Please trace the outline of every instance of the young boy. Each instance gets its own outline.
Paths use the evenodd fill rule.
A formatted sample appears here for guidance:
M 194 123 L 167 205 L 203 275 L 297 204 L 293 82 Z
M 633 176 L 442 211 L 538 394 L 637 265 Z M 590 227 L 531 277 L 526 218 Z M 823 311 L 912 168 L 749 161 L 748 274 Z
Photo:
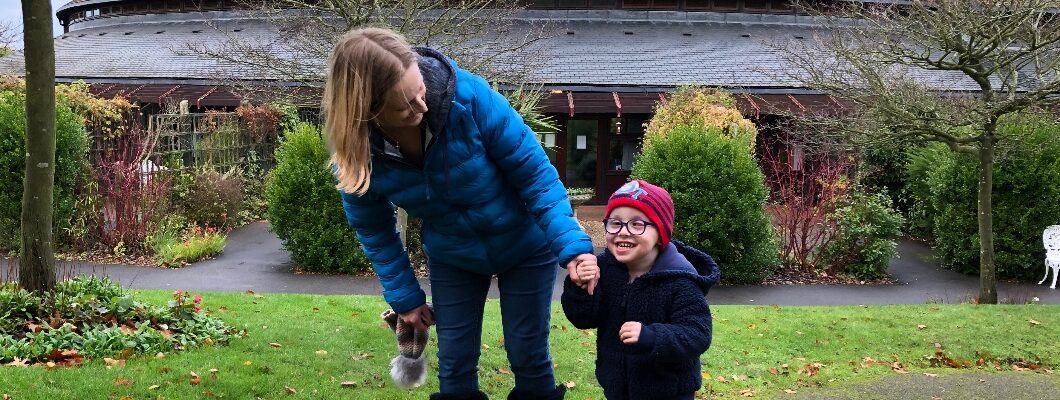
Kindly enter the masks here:
M 574 271 L 584 280 L 599 274 L 600 279 L 592 295 L 567 277 L 561 304 L 567 317 L 575 327 L 582 329 L 597 328 L 596 376 L 609 400 L 691 399 L 702 384 L 699 358 L 711 344 L 712 319 L 705 295 L 721 276 L 718 267 L 709 255 L 679 242 L 670 240 L 674 217 L 673 203 L 667 190 L 638 179 L 626 184 L 610 197 L 605 211 L 606 251 L 598 256 L 598 265 L 585 261 Z

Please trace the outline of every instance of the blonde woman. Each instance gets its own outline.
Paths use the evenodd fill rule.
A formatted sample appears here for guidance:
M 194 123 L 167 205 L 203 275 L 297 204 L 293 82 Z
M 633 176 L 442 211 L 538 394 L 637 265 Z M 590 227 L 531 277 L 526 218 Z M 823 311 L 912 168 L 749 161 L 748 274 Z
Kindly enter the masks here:
M 438 338 L 439 392 L 432 395 L 431 400 L 486 399 L 477 382 L 483 310 L 492 275 L 498 279 L 505 349 L 516 381 L 508 399 L 562 399 L 565 387 L 556 384 L 548 344 L 551 299 L 558 261 L 583 287 L 595 286 L 597 276 L 578 276 L 576 267 L 596 264 L 591 241 L 575 221 L 565 189 L 533 134 L 509 103 L 482 78 L 457 67 L 456 63 L 431 48 L 411 48 L 400 34 L 387 29 L 363 28 L 344 34 L 331 54 L 323 102 L 328 140 L 333 149 L 332 161 L 347 218 L 381 281 L 384 298 L 404 322 L 423 330 L 435 324 Z M 395 229 L 394 205 L 423 220 L 422 240 L 428 257 L 433 313 L 428 305 Z

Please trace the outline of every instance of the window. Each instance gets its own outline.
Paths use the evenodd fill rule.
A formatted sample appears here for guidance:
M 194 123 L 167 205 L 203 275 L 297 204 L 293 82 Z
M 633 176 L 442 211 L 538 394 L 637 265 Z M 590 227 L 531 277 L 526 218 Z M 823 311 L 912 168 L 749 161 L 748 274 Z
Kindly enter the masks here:
M 584 8 L 586 5 L 586 0 L 558 0 L 558 8 Z
M 589 0 L 589 6 L 593 8 L 616 8 L 616 0 Z
M 635 157 L 641 152 L 641 144 L 644 132 L 643 125 L 646 121 L 645 117 L 631 117 L 629 118 L 611 118 L 610 125 L 610 132 L 606 167 L 608 172 L 619 171 L 628 171 L 632 169 L 633 164 Z
M 554 8 L 556 1 L 554 0 L 527 0 L 526 4 L 528 8 Z
M 659 9 L 678 9 L 680 1 L 676 0 L 653 0 L 652 8 Z
M 769 11 L 771 0 L 744 0 L 744 11 L 760 12 L 764 12 Z
M 645 9 L 651 7 L 651 0 L 623 0 L 622 5 L 623 8 L 632 9 Z
M 690 10 L 705 10 L 710 9 L 710 0 L 685 0 L 685 9 Z
M 713 3 L 714 7 L 712 8 L 716 10 L 729 11 L 735 11 L 740 9 L 740 2 L 737 0 L 714 0 Z

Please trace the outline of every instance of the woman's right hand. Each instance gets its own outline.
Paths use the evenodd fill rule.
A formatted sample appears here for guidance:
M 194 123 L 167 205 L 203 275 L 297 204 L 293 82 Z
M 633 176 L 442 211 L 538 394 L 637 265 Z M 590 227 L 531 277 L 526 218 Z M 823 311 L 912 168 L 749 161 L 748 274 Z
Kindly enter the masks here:
M 400 313 L 400 317 L 403 322 L 412 326 L 418 331 L 423 331 L 427 330 L 429 326 L 434 324 L 434 319 L 433 314 L 430 308 L 426 303 L 405 313 Z

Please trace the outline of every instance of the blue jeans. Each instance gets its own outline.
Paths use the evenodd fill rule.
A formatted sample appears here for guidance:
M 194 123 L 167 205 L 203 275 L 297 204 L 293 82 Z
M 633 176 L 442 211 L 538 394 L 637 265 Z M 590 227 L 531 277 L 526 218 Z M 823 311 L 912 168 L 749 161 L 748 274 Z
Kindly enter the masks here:
M 517 390 L 532 391 L 551 390 L 556 386 L 548 342 L 553 288 L 558 266 L 555 258 L 547 249 L 498 275 L 498 281 L 505 348 Z M 479 390 L 477 373 L 481 346 L 483 313 L 485 302 L 492 277 L 468 271 L 439 262 L 429 262 L 429 272 L 438 344 L 440 393 L 453 394 Z

